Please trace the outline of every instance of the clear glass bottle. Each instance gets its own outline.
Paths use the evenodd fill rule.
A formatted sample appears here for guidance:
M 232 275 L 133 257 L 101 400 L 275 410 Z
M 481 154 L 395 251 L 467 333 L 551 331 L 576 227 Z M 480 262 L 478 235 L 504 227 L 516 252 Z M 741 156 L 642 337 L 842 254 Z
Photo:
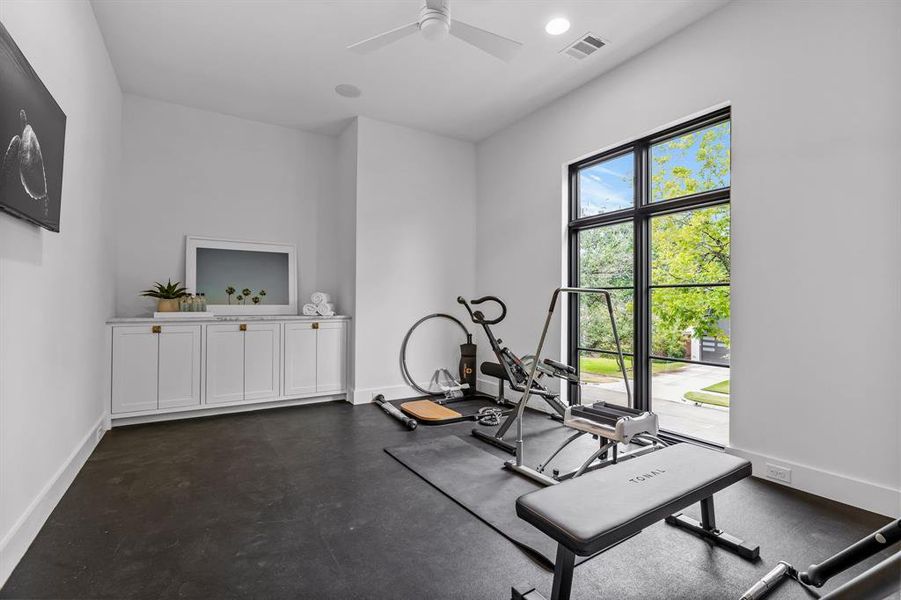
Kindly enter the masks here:
M 200 296 L 200 312 L 206 312 L 207 308 L 207 302 L 205 297 L 205 293 L 201 293 Z

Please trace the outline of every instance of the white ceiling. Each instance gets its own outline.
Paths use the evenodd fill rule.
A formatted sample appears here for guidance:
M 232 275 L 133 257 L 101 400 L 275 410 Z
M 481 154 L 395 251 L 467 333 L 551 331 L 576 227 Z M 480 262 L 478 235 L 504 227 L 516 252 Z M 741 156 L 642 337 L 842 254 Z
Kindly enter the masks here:
M 346 45 L 416 20 L 423 0 L 192 0 L 93 0 L 94 9 L 123 91 L 274 124 L 330 134 L 338 133 L 353 115 L 363 115 L 467 140 L 480 140 L 653 45 L 723 5 L 727 0 L 450 0 L 452 17 L 524 43 L 523 49 L 511 63 L 504 63 L 454 38 L 432 43 L 415 35 L 363 57 L 346 49 Z M 580 62 L 558 51 L 589 30 L 610 42 L 608 46 Z M 556 38 L 545 33 L 545 22 L 561 14 L 573 22 L 570 31 Z M 360 86 L 364 94 L 355 100 L 337 96 L 333 88 L 342 82 Z

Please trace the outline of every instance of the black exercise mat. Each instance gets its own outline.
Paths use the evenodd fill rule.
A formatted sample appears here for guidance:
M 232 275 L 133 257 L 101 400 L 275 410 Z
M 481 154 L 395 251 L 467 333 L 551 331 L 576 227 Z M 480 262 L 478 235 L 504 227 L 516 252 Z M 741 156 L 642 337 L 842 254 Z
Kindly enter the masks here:
M 408 468 L 535 558 L 544 567 L 553 569 L 557 543 L 518 517 L 515 511 L 515 501 L 521 495 L 538 489 L 542 486 L 503 468 L 504 460 L 479 448 L 456 436 L 448 436 L 426 442 L 388 448 L 384 450 Z M 588 559 L 576 556 L 576 565 Z

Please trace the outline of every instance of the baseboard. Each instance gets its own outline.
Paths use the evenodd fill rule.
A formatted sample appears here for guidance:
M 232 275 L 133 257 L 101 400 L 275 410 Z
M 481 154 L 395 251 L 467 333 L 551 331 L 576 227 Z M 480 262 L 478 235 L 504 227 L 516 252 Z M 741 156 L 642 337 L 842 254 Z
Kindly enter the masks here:
M 371 403 L 376 395 L 380 394 L 384 396 L 387 401 L 422 396 L 422 394 L 414 389 L 406 385 L 397 385 L 395 386 L 376 387 L 359 389 L 355 389 L 347 396 L 353 398 L 352 402 L 354 405 Z
M 101 415 L 68 458 L 35 498 L 4 538 L 0 542 L 0 588 L 4 584 L 35 538 L 40 530 L 99 442 L 98 430 L 102 427 L 106 431 L 106 415 Z
M 260 401 L 244 404 L 220 405 L 203 405 L 199 407 L 193 407 L 189 410 L 176 410 L 172 412 L 125 416 L 111 417 L 111 426 L 115 427 L 138 424 L 197 418 L 212 416 L 265 410 L 346 400 L 346 393 L 339 393 L 305 398 L 281 400 Z
M 729 447 L 726 452 L 751 460 L 753 476 L 775 483 L 894 518 L 898 518 L 901 511 L 901 491 L 885 486 L 826 471 L 787 460 L 737 448 Z M 766 477 L 766 463 L 790 468 L 792 482 L 788 484 Z

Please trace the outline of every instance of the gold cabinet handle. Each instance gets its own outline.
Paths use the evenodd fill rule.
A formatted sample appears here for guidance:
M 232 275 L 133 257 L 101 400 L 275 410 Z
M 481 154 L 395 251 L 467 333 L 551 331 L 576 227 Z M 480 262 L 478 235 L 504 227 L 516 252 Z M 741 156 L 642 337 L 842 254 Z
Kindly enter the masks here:
M 153 325 L 152 328 L 152 333 L 157 334 L 161 333 L 161 326 L 159 325 Z
M 243 324 L 243 323 L 239 325 L 239 330 L 242 331 L 246 331 L 247 329 L 247 324 Z
M 314 329 L 319 329 L 319 323 L 317 322 L 313 322 L 311 326 L 313 330 Z

